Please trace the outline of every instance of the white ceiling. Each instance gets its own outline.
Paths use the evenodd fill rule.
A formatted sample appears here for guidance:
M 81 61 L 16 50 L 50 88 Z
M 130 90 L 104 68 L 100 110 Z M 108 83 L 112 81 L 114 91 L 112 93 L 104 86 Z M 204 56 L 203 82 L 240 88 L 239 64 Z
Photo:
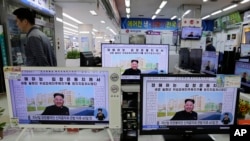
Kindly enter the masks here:
M 111 27 L 117 34 L 119 31 L 120 25 L 116 25 L 106 14 L 106 11 L 100 6 L 98 9 L 97 2 L 99 0 L 55 0 L 55 3 L 61 7 L 62 7 L 64 13 L 66 13 L 79 20 L 87 24 L 93 24 L 93 28 L 97 29 L 100 32 L 104 32 L 108 36 L 115 36 L 110 31 L 106 29 L 107 26 Z M 220 9 L 222 9 L 233 4 L 232 1 L 240 1 L 238 0 L 208 0 L 208 2 L 203 2 L 203 0 L 168 0 L 168 2 L 161 12 L 158 14 L 157 18 L 171 18 L 174 14 L 180 17 L 182 13 L 177 9 L 183 5 L 191 4 L 192 5 L 201 5 L 201 17 L 205 16 Z M 162 0 L 131 0 L 131 18 L 151 18 L 154 13 L 159 6 Z M 235 8 L 211 17 L 207 19 L 215 19 L 219 17 L 230 13 L 237 10 L 241 12 L 250 9 L 250 1 L 244 4 L 240 4 Z M 118 11 L 121 17 L 126 17 L 125 6 L 125 0 L 115 0 Z M 89 10 L 95 10 L 99 16 L 93 16 L 90 14 Z M 77 26 L 78 24 L 66 18 L 62 19 L 67 22 L 71 23 Z M 100 23 L 101 20 L 103 20 L 107 23 L 104 24 Z M 142 14 L 144 16 L 138 16 Z

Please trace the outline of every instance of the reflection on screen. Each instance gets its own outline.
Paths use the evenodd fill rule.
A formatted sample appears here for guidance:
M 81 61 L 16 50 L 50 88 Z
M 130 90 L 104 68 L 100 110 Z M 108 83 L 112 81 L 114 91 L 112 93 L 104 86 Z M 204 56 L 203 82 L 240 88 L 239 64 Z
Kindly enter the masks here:
M 241 47 L 240 56 L 243 57 L 249 56 L 250 58 L 250 44 L 241 44 Z
M 235 65 L 235 74 L 240 75 L 241 77 L 241 84 L 244 86 L 250 87 L 250 63 L 246 62 L 236 62 Z

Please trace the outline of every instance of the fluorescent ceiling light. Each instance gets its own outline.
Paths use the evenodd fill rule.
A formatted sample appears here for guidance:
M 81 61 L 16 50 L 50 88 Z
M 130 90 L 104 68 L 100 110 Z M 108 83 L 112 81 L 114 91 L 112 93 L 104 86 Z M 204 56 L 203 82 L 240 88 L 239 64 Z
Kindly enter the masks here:
M 60 18 L 56 17 L 56 21 L 61 22 L 62 22 L 64 21 Z
M 131 15 L 127 14 L 127 18 L 130 18 L 130 16 Z
M 210 15 L 206 15 L 208 16 L 205 16 L 201 18 L 202 20 L 206 19 L 210 17 Z
M 177 16 L 173 16 L 172 18 L 171 16 L 171 20 L 175 20 L 173 19 L 177 18 Z
M 161 9 L 157 9 L 155 13 L 156 15 L 160 13 L 161 11 Z
M 130 7 L 130 0 L 125 0 L 125 3 L 126 7 Z
M 95 32 L 97 32 L 99 31 L 95 29 L 95 28 L 91 29 Z
M 250 1 L 250 0 L 244 0 L 239 3 L 243 4 Z
M 249 17 L 250 17 L 250 15 L 246 16 Z
M 71 34 L 77 34 L 77 33 L 65 30 L 62 32 L 66 33 Z
M 211 15 L 215 15 L 221 13 L 222 11 L 223 10 L 219 10 L 217 11 L 212 13 Z
M 103 39 L 103 37 L 102 36 L 98 36 L 98 37 L 95 38 L 97 39 Z
M 95 16 L 98 14 L 93 10 L 90 10 L 90 13 Z
M 63 24 L 70 26 L 76 29 L 78 29 L 78 26 L 76 26 L 72 24 L 68 23 L 64 21 L 63 20 Z
M 87 31 L 80 31 L 79 33 L 85 34 L 89 34 L 91 32 Z
M 67 27 L 63 27 L 63 28 L 74 32 L 78 32 L 78 31 Z
M 191 11 L 192 10 L 188 10 L 183 14 L 184 16 L 190 13 Z
M 239 5 L 235 4 L 233 5 L 232 5 L 223 9 L 222 11 L 226 11 L 236 7 Z
M 84 24 L 82 22 L 76 19 L 65 13 L 63 13 L 63 16 L 68 18 L 72 20 L 73 21 L 74 21 L 79 24 Z
M 117 35 L 117 34 L 114 30 L 110 28 L 109 30 L 115 35 Z
M 167 3 L 167 1 L 165 0 L 163 0 L 160 5 L 159 8 L 162 9 Z
M 203 0 L 203 2 L 207 2 L 209 0 Z
M 153 21 L 156 17 L 156 15 L 153 15 L 152 18 Z
M 102 20 L 103 21 L 99 21 L 104 24 L 106 22 Z
M 95 32 L 91 32 L 93 36 L 94 34 L 95 36 Z
M 130 13 L 130 8 L 126 8 L 126 13 Z

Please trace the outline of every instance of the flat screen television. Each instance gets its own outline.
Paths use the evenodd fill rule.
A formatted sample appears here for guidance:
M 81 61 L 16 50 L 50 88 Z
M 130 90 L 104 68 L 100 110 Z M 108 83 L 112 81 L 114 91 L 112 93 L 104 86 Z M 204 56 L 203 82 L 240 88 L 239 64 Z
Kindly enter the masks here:
M 92 67 L 96 66 L 95 59 L 93 53 L 90 51 L 86 51 L 88 52 L 80 52 L 80 66 L 83 67 Z
M 190 53 L 189 48 L 180 48 L 179 51 L 179 67 L 183 69 L 188 69 L 189 67 L 189 59 Z
M 202 32 L 202 28 L 198 27 L 182 27 L 181 35 L 181 39 L 188 40 L 199 40 L 201 38 Z
M 116 105 L 121 105 L 120 98 L 120 68 L 103 68 L 67 67 L 4 67 L 6 90 L 8 102 L 10 118 L 13 120 L 17 120 L 20 127 L 45 128 L 101 128 L 121 128 L 121 116 L 116 116 L 121 114 L 121 108 Z
M 192 72 L 197 73 L 199 73 L 201 69 L 202 59 L 202 49 L 192 48 L 194 49 L 190 49 L 190 54 L 189 67 L 191 68 L 189 68 Z
M 234 74 L 242 76 L 241 77 L 241 88 L 243 88 L 243 91 L 249 93 L 250 93 L 250 63 L 248 62 L 242 62 L 236 61 L 235 64 L 235 69 Z
M 122 83 L 139 83 L 140 78 L 140 74 L 157 74 L 168 73 L 169 55 L 169 45 L 161 44 L 160 45 L 156 44 L 109 44 L 103 43 L 105 44 L 101 44 L 102 56 L 102 66 L 105 67 L 120 67 L 122 76 L 121 75 Z
M 249 109 L 250 105 L 250 95 L 246 93 L 242 93 L 242 91 L 240 94 L 238 106 L 237 115 L 237 124 L 240 125 L 250 125 L 250 107 Z
M 240 57 L 250 57 L 250 44 L 241 44 L 240 51 Z
M 204 51 L 202 55 L 202 59 L 201 72 L 208 74 L 215 75 L 213 74 L 217 74 L 218 64 L 218 54 L 216 52 L 208 51 Z
M 229 133 L 230 127 L 236 123 L 235 115 L 238 96 L 239 91 L 235 88 L 217 87 L 216 82 L 216 77 L 212 76 L 187 74 L 188 75 L 176 75 L 164 74 L 162 75 L 141 75 L 141 90 L 140 88 L 141 95 L 140 99 L 141 101 L 141 105 L 140 113 L 141 111 L 140 124 L 140 134 L 146 135 L 151 134 L 161 134 L 165 135 L 176 134 L 176 137 L 188 134 L 198 134 L 206 134 Z M 222 119 L 227 115 L 231 121 Z

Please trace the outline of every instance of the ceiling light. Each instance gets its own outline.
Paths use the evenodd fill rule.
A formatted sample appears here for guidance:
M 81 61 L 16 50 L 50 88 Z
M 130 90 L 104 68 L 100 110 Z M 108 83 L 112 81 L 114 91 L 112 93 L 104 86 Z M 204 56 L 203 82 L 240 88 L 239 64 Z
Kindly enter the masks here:
M 157 9 L 155 13 L 156 15 L 160 13 L 161 11 L 161 9 Z
M 126 7 L 130 7 L 130 0 L 125 0 L 125 3 Z
M 106 22 L 102 20 L 103 21 L 99 21 L 104 24 Z
M 63 28 L 74 32 L 78 32 L 78 31 L 67 27 L 63 27 Z
M 99 31 L 93 28 L 92 30 L 95 32 L 97 32 Z
M 203 2 L 207 2 L 209 0 L 203 0 Z
M 202 20 L 206 19 L 210 17 L 210 15 L 206 15 L 208 16 L 205 16 L 201 18 Z
M 171 16 L 171 20 L 175 20 L 173 19 L 177 18 L 177 16 L 173 16 L 172 18 Z
M 156 15 L 153 15 L 152 18 L 153 21 L 156 17 Z
M 126 8 L 126 13 L 130 13 L 130 8 Z
M 64 21 L 60 18 L 56 17 L 56 21 L 61 22 L 62 22 Z
M 103 39 L 103 37 L 102 36 L 98 36 L 98 37 L 95 38 L 97 39 Z
M 78 29 L 78 26 L 76 26 L 72 24 L 68 23 L 64 21 L 63 20 L 63 24 L 70 26 L 76 29 Z
M 130 16 L 131 15 L 127 14 L 127 18 L 130 18 Z
M 65 13 L 63 13 L 63 16 L 68 18 L 72 20 L 73 21 L 74 21 L 79 24 L 84 24 L 82 22 L 76 19 Z
M 192 10 L 188 10 L 182 15 L 186 15 L 190 13 L 191 11 Z
M 94 34 L 95 36 L 95 32 L 91 32 L 93 36 Z
M 239 5 L 235 4 L 233 5 L 232 5 L 228 7 L 223 9 L 223 11 L 225 11 L 229 10 L 238 6 Z
M 89 34 L 91 32 L 87 31 L 80 31 L 79 33 L 85 34 Z
M 77 34 L 77 33 L 65 30 L 62 32 L 66 33 L 71 34 Z
M 160 5 L 159 8 L 162 9 L 167 3 L 167 1 L 165 0 L 163 0 Z
M 244 0 L 239 3 L 243 4 L 250 1 L 250 0 Z
M 109 30 L 115 35 L 117 35 L 117 34 L 114 30 L 110 28 Z
M 223 10 L 219 10 L 217 11 L 212 13 L 211 15 L 215 15 L 221 13 L 222 11 Z
M 98 14 L 93 10 L 90 10 L 90 13 L 95 16 Z

